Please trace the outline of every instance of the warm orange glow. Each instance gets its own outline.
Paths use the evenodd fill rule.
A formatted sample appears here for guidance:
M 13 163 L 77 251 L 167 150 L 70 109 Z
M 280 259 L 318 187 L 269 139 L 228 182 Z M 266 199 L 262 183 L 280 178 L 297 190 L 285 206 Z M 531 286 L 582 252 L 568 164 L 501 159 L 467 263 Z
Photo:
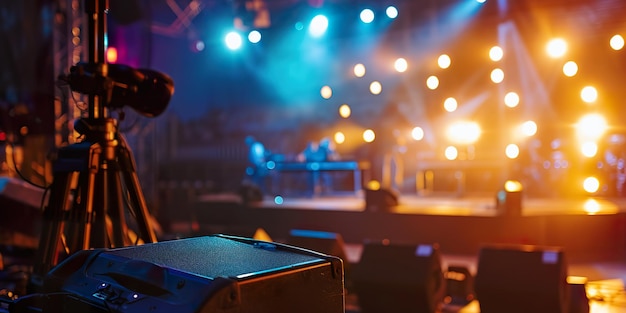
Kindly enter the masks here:
M 351 109 L 349 105 L 345 104 L 342 104 L 339 109 L 339 114 L 342 118 L 346 118 L 350 117 L 351 113 Z
M 107 62 L 110 63 L 116 63 L 118 59 L 118 52 L 116 48 L 114 47 L 108 47 L 106 53 Z
M 523 190 L 523 186 L 521 183 L 521 182 L 513 180 L 507 180 L 504 185 L 504 187 L 505 191 L 510 192 L 519 192 Z
M 338 144 L 343 144 L 345 142 L 346 138 L 344 133 L 342 132 L 336 132 L 334 135 L 334 141 Z

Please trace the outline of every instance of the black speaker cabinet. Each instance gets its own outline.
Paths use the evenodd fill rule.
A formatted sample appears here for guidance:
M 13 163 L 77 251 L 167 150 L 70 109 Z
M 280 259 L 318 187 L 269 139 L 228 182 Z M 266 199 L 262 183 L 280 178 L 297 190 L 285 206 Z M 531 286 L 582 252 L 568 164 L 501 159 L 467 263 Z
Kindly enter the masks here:
M 47 312 L 178 312 L 265 312 L 269 313 L 286 312 L 344 312 L 343 268 L 341 259 L 287 245 L 225 235 L 213 235 L 114 249 L 100 249 L 77 252 L 49 272 L 44 281 L 45 293 L 58 295 L 62 293 L 67 295 L 59 308 L 47 308 Z
M 398 205 L 398 196 L 397 192 L 387 189 L 365 189 L 365 210 L 371 212 L 388 212 L 392 210 L 392 208 Z
M 475 291 L 482 313 L 499 313 L 503 312 L 518 313 L 525 313 L 529 312 L 538 313 L 566 313 L 569 309 L 569 286 L 567 282 L 567 266 L 562 249 L 523 245 L 513 246 L 488 246 L 480 249 L 477 272 L 475 279 Z
M 335 256 L 343 260 L 345 282 L 347 283 L 351 275 L 351 267 L 348 261 L 343 238 L 340 233 L 301 229 L 291 229 L 287 240 L 287 244 L 308 249 L 325 254 Z
M 397 312 L 437 312 L 442 308 L 445 287 L 440 254 L 437 245 L 388 245 L 380 243 L 365 243 L 360 261 L 352 268 L 352 278 L 361 312 L 366 313 Z

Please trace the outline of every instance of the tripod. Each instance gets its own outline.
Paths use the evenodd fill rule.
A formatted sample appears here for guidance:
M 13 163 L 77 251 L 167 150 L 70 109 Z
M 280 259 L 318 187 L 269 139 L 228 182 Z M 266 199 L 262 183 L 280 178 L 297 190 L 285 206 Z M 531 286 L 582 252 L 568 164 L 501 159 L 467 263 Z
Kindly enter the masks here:
M 132 153 L 124 138 L 118 131 L 117 120 L 107 116 L 106 106 L 114 106 L 115 94 L 112 89 L 118 88 L 120 84 L 109 78 L 108 66 L 104 62 L 104 37 L 106 25 L 104 17 L 108 4 L 106 0 L 86 0 L 85 5 L 91 35 L 89 45 L 90 60 L 96 71 L 84 80 L 70 81 L 72 88 L 89 95 L 90 106 L 88 116 L 79 120 L 75 125 L 75 129 L 83 136 L 83 141 L 59 149 L 58 157 L 53 166 L 53 180 L 47 205 L 44 209 L 42 230 L 33 273 L 39 277 L 43 276 L 64 257 L 80 250 L 95 248 L 111 248 L 143 243 L 156 242 L 156 236 L 150 222 L 148 209 L 140 186 Z M 134 238 L 129 230 L 127 216 L 132 217 L 136 223 L 137 234 Z M 128 88 L 116 97 L 127 96 L 132 90 Z

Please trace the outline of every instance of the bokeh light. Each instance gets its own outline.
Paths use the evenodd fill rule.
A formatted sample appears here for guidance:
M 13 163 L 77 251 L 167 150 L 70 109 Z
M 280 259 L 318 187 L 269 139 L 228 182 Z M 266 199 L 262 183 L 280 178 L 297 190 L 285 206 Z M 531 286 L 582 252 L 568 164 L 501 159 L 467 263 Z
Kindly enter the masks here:
M 563 72 L 567 77 L 571 77 L 575 76 L 578 72 L 578 66 L 576 62 L 572 61 L 569 61 L 565 63 L 563 67 Z
M 617 34 L 610 39 L 610 44 L 611 48 L 617 51 L 623 49 L 625 45 L 625 41 L 623 37 L 621 35 Z
M 425 135 L 425 134 L 424 130 L 420 127 L 414 127 L 412 130 L 411 135 L 414 140 L 419 141 L 423 139 Z
M 439 56 L 438 61 L 438 66 L 443 69 L 446 69 L 450 67 L 451 65 L 451 59 L 448 54 L 443 54 Z
M 504 102 L 507 107 L 512 108 L 517 107 L 519 104 L 520 103 L 520 99 L 519 95 L 515 92 L 508 92 L 505 96 L 504 98 Z
M 398 11 L 396 7 L 394 6 L 388 6 L 385 11 L 387 16 L 392 19 L 395 19 L 398 15 Z
M 366 71 L 366 69 L 364 65 L 360 63 L 355 65 L 353 71 L 355 76 L 358 77 L 362 77 L 365 75 Z
M 437 76 L 431 76 L 427 78 L 426 83 L 427 87 L 432 90 L 434 90 L 438 88 L 439 86 L 439 80 Z
M 519 156 L 520 152 L 519 146 L 515 144 L 510 144 L 506 146 L 505 152 L 506 156 L 510 159 L 515 159 Z
M 502 48 L 498 46 L 495 46 L 490 49 L 489 54 L 490 59 L 495 62 L 501 61 L 504 55 L 504 52 Z
M 452 97 L 448 97 L 444 102 L 444 109 L 448 112 L 452 112 L 456 111 L 457 107 L 458 107 L 458 103 L 456 99 Z
M 406 71 L 408 68 L 408 62 L 403 58 L 398 58 L 394 63 L 394 68 L 396 71 L 401 73 L 406 72 Z
M 377 81 L 373 81 L 370 85 L 369 89 L 372 94 L 377 95 L 381 93 L 382 91 L 382 87 L 381 83 Z
M 374 130 L 368 129 L 364 131 L 362 137 L 364 141 L 369 143 L 374 141 L 376 137 Z
M 448 146 L 445 150 L 444 155 L 446 159 L 451 160 L 456 160 L 458 157 L 458 151 L 456 147 L 452 146 Z
M 493 82 L 497 84 L 501 83 L 504 79 L 504 72 L 502 69 L 496 68 L 491 73 L 491 77 L 490 75 L 492 82 Z
M 597 101 L 598 97 L 598 92 L 596 88 L 592 86 L 585 86 L 581 91 L 580 96 L 583 101 L 587 103 L 593 103 Z
M 320 93 L 322 97 L 322 98 L 326 99 L 330 99 L 332 96 L 332 89 L 330 86 L 326 85 L 321 88 Z
M 363 9 L 360 13 L 360 18 L 362 22 L 368 24 L 372 22 L 373 22 L 375 16 L 373 11 L 370 9 Z
M 349 105 L 345 104 L 342 104 L 339 108 L 339 113 L 342 118 L 346 118 L 350 117 L 351 113 L 351 109 Z
M 546 51 L 548 55 L 549 56 L 553 58 L 558 58 L 562 57 L 567 53 L 567 49 L 568 49 L 567 43 L 564 39 L 560 38 L 556 38 L 551 40 L 550 40 L 546 46 Z

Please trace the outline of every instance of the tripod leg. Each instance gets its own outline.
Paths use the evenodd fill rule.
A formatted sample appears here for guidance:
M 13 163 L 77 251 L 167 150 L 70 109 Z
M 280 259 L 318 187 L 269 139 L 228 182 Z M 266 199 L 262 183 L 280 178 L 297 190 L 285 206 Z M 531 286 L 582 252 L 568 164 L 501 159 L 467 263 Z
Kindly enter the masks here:
M 134 213 L 138 229 L 138 236 L 142 239 L 144 243 L 150 243 L 157 242 L 156 234 L 155 233 L 149 217 L 149 213 L 136 171 L 136 168 L 132 153 L 127 147 L 127 143 L 124 137 L 120 134 L 120 144 L 118 158 L 123 180 L 128 191 L 130 210 Z
M 34 273 L 43 276 L 58 262 L 58 248 L 61 238 L 61 234 L 64 230 L 65 222 L 69 215 L 67 204 L 69 199 L 73 173 L 67 172 L 56 176 L 50 190 L 50 195 L 48 205 L 44 208 L 42 229 L 40 234 L 39 247 L 37 253 L 37 262 L 34 268 Z
M 116 247 L 122 247 L 127 245 L 128 228 L 125 220 L 122 184 L 117 165 L 115 168 L 109 167 L 105 170 L 105 176 L 107 180 L 107 194 L 109 202 L 108 201 L 106 210 L 107 210 L 111 225 L 110 239 L 113 246 Z

